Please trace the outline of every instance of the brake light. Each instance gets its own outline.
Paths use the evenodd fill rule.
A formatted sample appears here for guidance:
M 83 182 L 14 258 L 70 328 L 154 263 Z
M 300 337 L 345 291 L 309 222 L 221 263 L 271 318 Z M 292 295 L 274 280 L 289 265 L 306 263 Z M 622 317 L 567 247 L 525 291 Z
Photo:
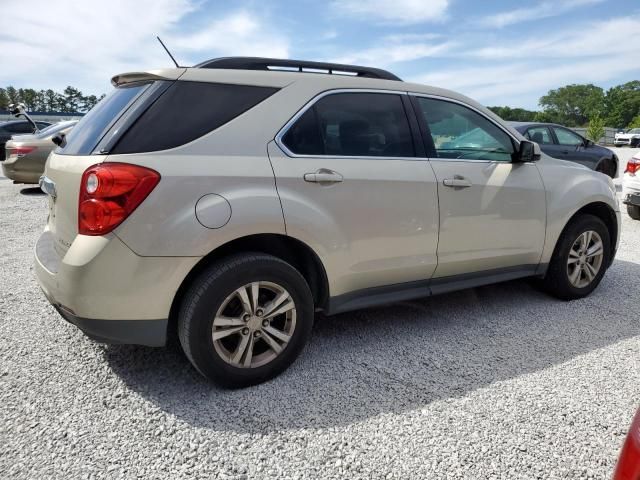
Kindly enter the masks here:
M 630 174 L 635 176 L 636 172 L 640 171 L 640 159 L 635 158 L 631 158 L 628 162 L 624 173 L 630 173 Z
M 110 232 L 120 224 L 136 209 L 155 187 L 160 180 L 160 174 L 151 169 L 135 165 L 119 163 L 103 163 L 89 167 L 83 174 L 80 189 L 78 215 L 78 230 L 81 235 L 103 235 Z
M 19 147 L 11 147 L 7 148 L 7 157 L 12 156 L 22 157 L 33 151 L 37 149 L 37 147 L 32 147 L 23 146 Z
M 613 480 L 636 480 L 640 479 L 640 408 L 633 421 L 626 440 L 623 446 L 613 478 Z

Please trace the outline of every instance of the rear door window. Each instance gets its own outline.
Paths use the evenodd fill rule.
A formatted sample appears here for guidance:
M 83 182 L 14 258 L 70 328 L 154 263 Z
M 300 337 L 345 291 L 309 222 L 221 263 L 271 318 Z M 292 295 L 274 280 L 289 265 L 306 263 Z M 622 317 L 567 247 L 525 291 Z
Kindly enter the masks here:
M 299 118 L 289 129 L 282 138 L 282 142 L 289 151 L 298 155 L 361 157 L 414 157 L 415 153 L 410 128 L 401 98 L 396 94 L 355 92 L 331 94 L 320 99 Z
M 553 127 L 557 138 L 560 145 L 578 146 L 583 144 L 583 139 L 578 135 L 566 129 L 557 127 Z
M 547 145 L 554 143 L 550 132 L 548 127 L 533 127 L 528 129 L 525 135 L 525 137 L 539 144 Z

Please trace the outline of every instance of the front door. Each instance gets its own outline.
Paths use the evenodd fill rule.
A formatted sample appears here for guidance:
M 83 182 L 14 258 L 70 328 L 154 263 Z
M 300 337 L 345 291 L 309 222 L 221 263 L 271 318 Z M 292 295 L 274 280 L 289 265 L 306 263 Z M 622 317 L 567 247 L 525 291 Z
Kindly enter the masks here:
M 472 274 L 508 272 L 520 269 L 533 272 L 539 263 L 544 243 L 546 216 L 545 192 L 541 178 L 535 163 L 511 163 L 517 143 L 508 133 L 479 111 L 455 102 L 439 98 L 415 97 L 414 104 L 418 110 L 427 145 L 431 151 L 430 162 L 437 178 L 440 213 L 440 228 L 438 252 L 438 265 L 433 279 Z
M 421 281 L 427 296 L 426 282 L 435 270 L 438 220 L 437 189 L 434 174 L 426 158 L 418 158 L 401 94 L 378 92 L 341 92 L 326 94 L 300 113 L 268 149 L 275 175 L 277 189 L 281 199 L 287 234 L 303 241 L 315 250 L 327 269 L 331 297 L 363 289 Z

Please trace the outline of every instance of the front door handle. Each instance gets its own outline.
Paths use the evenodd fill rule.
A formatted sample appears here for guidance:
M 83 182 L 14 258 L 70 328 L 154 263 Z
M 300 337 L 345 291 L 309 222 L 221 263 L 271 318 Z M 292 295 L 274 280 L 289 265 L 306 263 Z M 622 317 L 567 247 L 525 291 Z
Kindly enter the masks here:
M 467 188 L 472 186 L 471 181 L 459 175 L 455 175 L 453 179 L 444 179 L 442 184 L 448 187 L 459 188 Z
M 343 181 L 343 176 L 337 172 L 327 169 L 320 169 L 313 173 L 305 173 L 303 178 L 307 182 L 325 184 L 338 183 Z

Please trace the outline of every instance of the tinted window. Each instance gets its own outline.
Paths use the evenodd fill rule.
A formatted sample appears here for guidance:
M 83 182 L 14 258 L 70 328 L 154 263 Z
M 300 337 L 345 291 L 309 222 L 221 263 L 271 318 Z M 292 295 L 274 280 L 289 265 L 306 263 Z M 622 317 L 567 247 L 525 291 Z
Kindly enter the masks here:
M 73 155 L 88 155 L 92 153 L 98 143 L 117 119 L 125 112 L 138 96 L 148 88 L 150 84 L 134 84 L 117 88 L 113 90 L 81 119 L 65 138 L 66 142 L 65 147 L 56 149 L 57 153 Z
M 112 153 L 128 153 L 154 151 L 172 148 L 185 144 L 210 132 L 230 121 L 276 92 L 276 88 L 252 86 L 179 81 L 169 87 L 136 121 L 126 132 L 115 146 Z
M 471 109 L 456 103 L 440 100 L 418 97 L 418 102 L 430 131 L 438 158 L 469 159 L 478 159 L 500 161 L 510 161 L 514 148 L 510 136 L 486 118 Z
M 395 94 L 373 93 L 336 93 L 322 98 L 303 114 L 283 137 L 283 142 L 288 149 L 296 154 L 343 156 L 394 157 L 411 157 L 415 155 L 408 121 L 400 96 Z
M 566 129 L 554 127 L 554 130 L 559 144 L 564 145 L 568 145 L 575 146 L 583 144 L 583 139 L 578 135 Z
M 553 144 L 553 142 L 550 131 L 547 127 L 534 127 L 527 130 L 525 137 L 539 144 Z
M 32 124 L 26 121 L 22 122 L 11 123 L 4 126 L 5 130 L 13 134 L 17 134 L 32 133 L 34 132 L 34 128 Z

